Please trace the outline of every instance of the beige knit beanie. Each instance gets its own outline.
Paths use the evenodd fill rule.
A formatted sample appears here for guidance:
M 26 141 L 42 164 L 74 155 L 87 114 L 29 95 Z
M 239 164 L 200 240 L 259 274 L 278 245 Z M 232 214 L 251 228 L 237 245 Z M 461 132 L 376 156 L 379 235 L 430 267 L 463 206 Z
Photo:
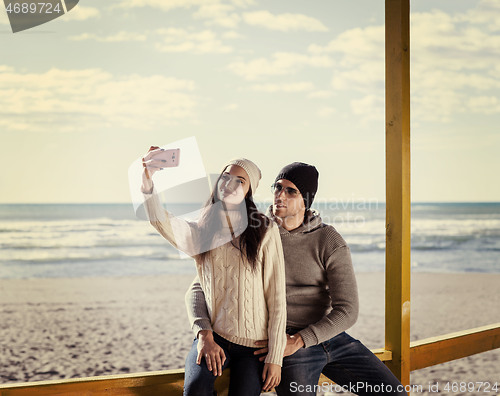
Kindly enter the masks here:
M 259 183 L 259 181 L 261 178 L 261 172 L 257 165 L 251 161 L 247 159 L 243 158 L 237 158 L 239 159 L 234 159 L 229 162 L 226 166 L 226 168 L 231 165 L 235 165 L 239 166 L 245 170 L 248 175 L 250 179 L 250 184 L 252 192 L 254 195 Z

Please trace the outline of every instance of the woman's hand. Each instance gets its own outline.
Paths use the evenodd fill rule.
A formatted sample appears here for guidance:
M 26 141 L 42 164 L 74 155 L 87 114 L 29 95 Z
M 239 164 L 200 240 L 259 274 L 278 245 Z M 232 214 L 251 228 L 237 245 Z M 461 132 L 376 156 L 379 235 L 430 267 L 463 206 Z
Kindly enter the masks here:
M 223 350 L 214 340 L 212 331 L 207 330 L 203 330 L 199 332 L 197 349 L 198 353 L 196 364 L 200 365 L 203 357 L 205 358 L 208 369 L 213 372 L 214 376 L 222 376 L 222 367 L 226 359 L 225 354 Z
M 142 182 L 142 186 L 141 190 L 145 193 L 151 193 L 153 188 L 153 184 L 152 177 L 155 172 L 162 169 L 161 164 L 162 164 L 161 160 L 158 160 L 153 157 L 162 150 L 157 146 L 151 146 L 146 155 L 142 159 L 143 167 Z
M 264 383 L 263 388 L 264 393 L 268 391 L 280 384 L 281 378 L 281 366 L 275 364 L 269 363 L 265 363 L 263 372 L 262 376 Z

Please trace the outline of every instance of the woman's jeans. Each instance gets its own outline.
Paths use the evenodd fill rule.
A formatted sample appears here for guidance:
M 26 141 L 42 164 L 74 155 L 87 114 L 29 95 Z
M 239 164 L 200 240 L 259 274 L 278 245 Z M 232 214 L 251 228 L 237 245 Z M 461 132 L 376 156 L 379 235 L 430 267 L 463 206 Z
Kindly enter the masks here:
M 346 390 L 359 395 L 406 395 L 399 381 L 385 365 L 368 349 L 361 343 L 344 332 L 318 345 L 307 348 L 301 348 L 295 354 L 285 357 L 283 363 L 281 383 L 276 389 L 278 396 L 311 396 L 316 395 L 316 389 L 323 392 L 338 391 L 341 386 Z M 321 372 L 338 385 L 318 384 Z M 288 334 L 294 334 L 298 330 L 289 330 Z
M 253 396 L 260 395 L 263 383 L 261 379 L 264 365 L 264 363 L 259 361 L 259 356 L 254 355 L 255 348 L 241 346 L 228 341 L 214 333 L 214 340 L 224 351 L 226 358 L 223 369 L 230 367 L 230 382 L 228 396 Z M 216 394 L 214 390 L 214 383 L 216 378 L 211 371 L 210 372 L 203 357 L 200 365 L 196 365 L 198 339 L 195 339 L 191 349 L 186 359 L 184 387 L 184 396 L 212 396 Z

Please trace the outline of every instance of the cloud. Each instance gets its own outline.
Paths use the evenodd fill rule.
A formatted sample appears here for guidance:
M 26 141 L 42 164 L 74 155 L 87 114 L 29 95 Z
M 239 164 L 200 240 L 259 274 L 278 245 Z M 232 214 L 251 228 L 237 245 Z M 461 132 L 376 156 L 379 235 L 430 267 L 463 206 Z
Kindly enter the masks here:
M 500 68 L 497 63 L 500 58 L 500 7 L 498 3 L 490 0 L 480 2 L 477 8 L 461 12 L 447 13 L 436 9 L 429 12 L 411 13 L 411 74 L 412 118 L 416 120 L 447 122 L 453 119 L 454 115 L 462 113 L 483 114 L 492 114 L 498 111 L 498 100 L 500 100 Z M 314 56 L 332 56 L 336 60 L 331 81 L 332 88 L 338 91 L 357 92 L 358 97 L 350 103 L 352 112 L 369 118 L 383 111 L 385 69 L 384 56 L 384 26 L 369 26 L 345 31 L 325 45 L 309 45 L 308 52 Z
M 258 3 L 254 0 L 230 0 L 231 3 L 244 8 L 248 6 L 255 5 Z
M 364 119 L 375 120 L 384 120 L 385 114 L 385 102 L 383 96 L 375 95 L 367 95 L 359 99 L 355 99 L 350 102 L 351 110 L 353 114 L 362 116 Z
M 5 94 L 0 97 L 0 116 L 2 127 L 7 130 L 54 131 L 87 130 L 98 129 L 108 125 L 114 125 L 119 127 L 146 130 L 195 118 L 195 111 L 199 100 L 195 93 L 195 85 L 192 81 L 166 77 L 158 75 L 146 76 L 134 75 L 116 76 L 100 69 L 64 70 L 54 68 L 42 73 L 24 73 L 7 66 L 0 66 L 0 90 Z
M 309 93 L 307 96 L 308 99 L 327 99 L 333 96 L 333 92 L 331 91 L 321 90 L 323 91 L 317 91 Z
M 201 7 L 193 15 L 194 18 L 197 19 L 205 20 L 207 25 L 211 26 L 215 25 L 230 29 L 236 28 L 241 20 L 241 17 L 237 13 L 233 12 L 235 7 L 229 4 L 221 4 L 216 3 L 199 6 Z
M 122 31 L 106 36 L 90 33 L 83 33 L 79 35 L 69 37 L 70 40 L 77 41 L 85 41 L 92 40 L 105 43 L 128 42 L 135 42 L 144 41 L 151 39 L 155 44 L 155 48 L 161 52 L 188 52 L 196 54 L 219 53 L 229 53 L 233 51 L 233 48 L 224 44 L 217 36 L 215 32 L 209 30 L 195 31 L 188 31 L 183 29 L 173 28 L 162 28 L 152 32 L 148 31 L 140 33 L 135 32 Z M 228 39 L 240 38 L 236 32 L 229 31 L 221 36 Z M 150 38 L 155 35 L 155 40 Z
M 242 19 L 238 12 L 238 9 L 244 9 L 255 4 L 255 0 L 162 0 L 123 0 L 114 8 L 122 8 L 129 9 L 147 7 L 157 9 L 166 12 L 181 8 L 184 9 L 198 8 L 192 15 L 193 19 L 204 20 L 206 26 L 217 26 L 229 29 L 234 29 L 238 27 Z
M 148 7 L 158 9 L 164 11 L 169 11 L 173 9 L 180 8 L 190 8 L 196 6 L 201 6 L 209 4 L 216 4 L 220 2 L 217 0 L 123 0 L 118 6 L 121 8 L 141 8 Z
M 118 42 L 123 42 L 144 41 L 148 38 L 146 34 L 141 34 L 123 31 L 121 31 L 114 34 L 108 36 L 102 37 L 98 35 L 94 34 L 84 33 L 77 36 L 73 36 L 69 37 L 70 40 L 77 41 L 95 40 L 95 41 L 111 43 Z
M 0 25 L 10 25 L 10 24 L 7 13 L 2 11 L 0 13 Z
M 412 93 L 415 99 L 414 116 L 420 119 L 445 122 L 450 121 L 454 115 L 462 113 L 483 114 L 491 114 L 498 111 L 498 104 L 492 98 L 500 98 L 500 80 L 494 71 L 500 57 L 500 36 L 497 29 L 500 18 L 500 6 L 493 7 L 490 1 L 482 1 L 477 8 L 460 13 L 446 14 L 437 10 L 426 13 L 418 13 L 412 19 Z
M 216 33 L 209 30 L 205 30 L 197 32 L 190 32 L 186 30 L 177 28 L 168 28 L 166 29 L 159 29 L 155 32 L 160 36 L 160 41 L 155 45 L 156 49 L 162 52 L 189 52 L 198 54 L 213 53 L 229 53 L 233 51 L 232 47 L 223 44 L 217 37 Z
M 101 16 L 100 12 L 97 8 L 91 7 L 86 7 L 78 5 L 72 9 L 64 16 L 63 20 L 68 21 L 81 21 L 90 19 L 94 18 L 98 18 Z
M 319 117 L 326 118 L 330 117 L 331 115 L 336 113 L 336 109 L 332 107 L 324 106 L 323 106 L 318 109 L 317 114 Z
M 258 84 L 250 86 L 250 90 L 257 91 L 272 93 L 280 92 L 284 93 L 288 93 L 305 92 L 310 91 L 314 89 L 314 85 L 309 82 L 296 82 L 294 83 L 270 84 Z
M 476 18 L 466 19 L 475 13 L 459 14 L 455 16 L 449 15 L 439 11 L 434 11 L 430 13 L 418 13 L 412 19 L 412 30 L 413 34 L 412 49 L 414 53 L 426 56 L 428 62 L 432 62 L 431 66 L 438 66 L 443 62 L 443 58 L 447 60 L 446 68 L 454 70 L 483 68 L 485 61 L 497 59 L 500 54 L 500 35 L 486 31 L 482 25 L 475 22 Z M 495 17 L 500 18 L 500 9 Z
M 322 22 L 314 18 L 301 14 L 292 14 L 288 13 L 275 15 L 267 11 L 264 10 L 260 11 L 256 11 L 243 13 L 243 18 L 246 23 L 253 26 L 258 26 L 273 30 L 281 31 L 285 32 L 292 31 L 325 32 L 329 30 Z
M 498 18 L 500 11 L 500 3 L 496 0 L 482 0 L 478 5 L 478 7 L 467 11 L 466 13 L 457 15 L 456 18 L 457 22 L 461 22 L 472 23 L 476 25 L 481 25 L 486 28 L 491 32 L 496 32 L 500 31 L 500 21 Z
M 309 46 L 308 51 L 317 56 L 328 54 L 334 54 L 336 60 L 337 60 L 332 83 L 333 88 L 343 90 L 358 90 L 367 93 L 377 89 L 383 89 L 384 83 L 385 68 L 384 59 L 384 26 L 370 26 L 365 28 L 356 28 L 344 32 L 324 46 L 314 45 Z
M 469 99 L 467 104 L 469 108 L 473 108 L 475 112 L 482 114 L 489 114 L 500 113 L 500 101 L 498 97 L 492 96 L 480 96 L 474 97 Z
M 240 39 L 244 37 L 243 35 L 235 31 L 228 31 L 221 34 L 221 37 L 227 39 Z
M 179 8 L 185 8 L 200 7 L 212 5 L 223 4 L 221 3 L 228 4 L 222 0 L 122 0 L 117 7 L 124 8 L 135 8 L 148 7 L 162 10 L 163 11 L 168 11 Z M 244 8 L 255 4 L 255 0 L 230 0 L 229 4 Z
M 280 52 L 273 55 L 271 60 L 264 58 L 255 59 L 248 62 L 240 61 L 234 62 L 228 65 L 228 69 L 235 74 L 240 76 L 247 80 L 256 80 L 262 77 L 268 76 L 285 75 L 293 74 L 305 66 L 321 68 L 331 67 L 334 63 L 330 57 L 323 55 L 308 55 L 293 53 Z
M 224 105 L 222 109 L 225 111 L 234 111 L 238 109 L 239 107 L 239 105 L 235 103 L 231 103 L 231 104 Z

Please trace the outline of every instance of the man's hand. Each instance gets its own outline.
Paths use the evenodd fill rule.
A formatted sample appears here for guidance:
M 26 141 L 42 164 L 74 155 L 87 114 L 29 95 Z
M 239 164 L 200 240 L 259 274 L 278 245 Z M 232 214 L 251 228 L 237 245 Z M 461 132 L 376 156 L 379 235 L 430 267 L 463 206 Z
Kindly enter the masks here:
M 223 350 L 214 340 L 212 331 L 207 330 L 203 330 L 198 333 L 198 343 L 197 348 L 198 352 L 196 364 L 200 365 L 203 357 L 205 358 L 208 369 L 213 372 L 214 376 L 222 376 L 222 367 L 226 359 L 225 354 Z
M 264 384 L 262 390 L 265 392 L 269 391 L 278 385 L 279 385 L 281 378 L 281 368 L 278 364 L 266 363 L 264 366 L 262 377 Z
M 298 334 L 290 335 L 287 334 L 287 343 L 284 354 L 284 357 L 292 355 L 305 346 L 305 344 L 300 334 L 296 333 Z
M 287 335 L 287 342 L 284 353 L 284 357 L 292 355 L 296 352 L 301 348 L 305 346 L 305 344 L 300 334 L 296 333 L 298 334 L 292 335 Z M 256 355 L 264 354 L 259 359 L 260 361 L 264 361 L 268 352 L 268 340 L 258 341 L 254 342 L 258 346 L 262 346 L 263 348 L 258 350 L 253 353 Z

